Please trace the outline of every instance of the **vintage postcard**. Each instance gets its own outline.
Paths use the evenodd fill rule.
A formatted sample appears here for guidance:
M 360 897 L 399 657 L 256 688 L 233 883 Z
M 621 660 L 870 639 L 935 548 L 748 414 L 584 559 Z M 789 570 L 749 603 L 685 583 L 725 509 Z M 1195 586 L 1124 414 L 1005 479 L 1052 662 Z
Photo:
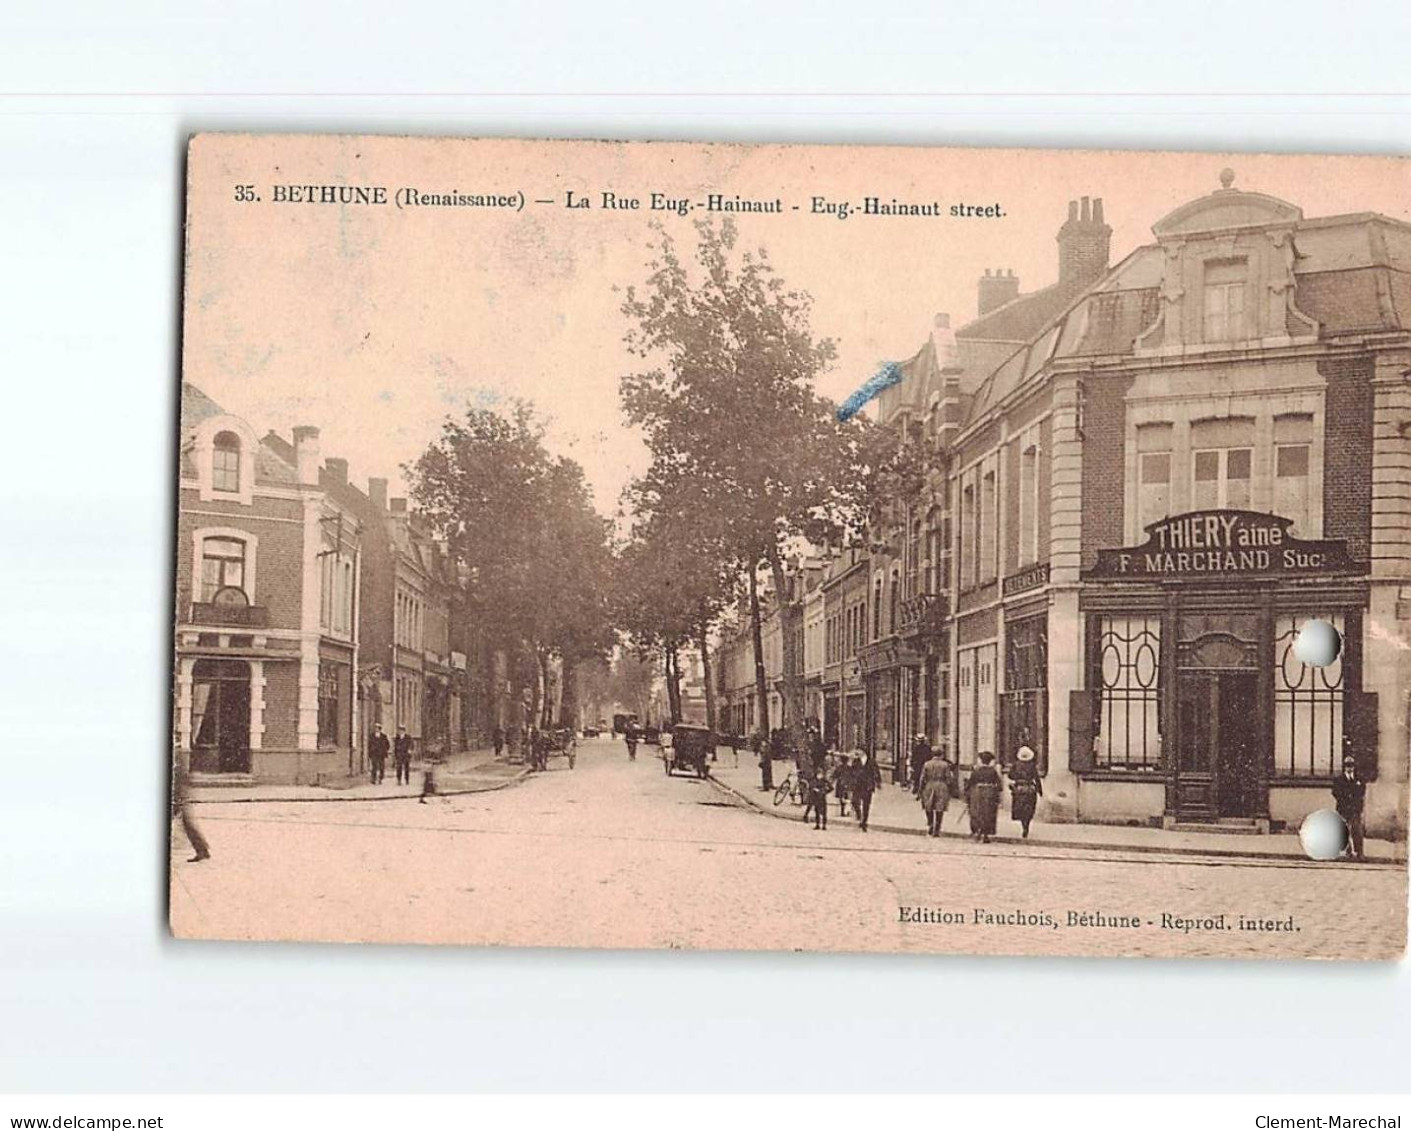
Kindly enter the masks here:
M 189 142 L 175 555 L 170 926 L 179 938 L 540 946 L 1124 956 L 1398 959 L 1407 939 L 1408 697 L 1411 686 L 1411 163 L 1384 158 L 203 134 Z

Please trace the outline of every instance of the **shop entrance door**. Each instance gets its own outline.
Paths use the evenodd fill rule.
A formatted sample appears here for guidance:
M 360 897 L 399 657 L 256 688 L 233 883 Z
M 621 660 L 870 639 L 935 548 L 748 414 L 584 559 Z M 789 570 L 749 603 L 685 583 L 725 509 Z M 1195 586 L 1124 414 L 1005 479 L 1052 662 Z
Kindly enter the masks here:
M 243 661 L 217 660 L 200 660 L 193 667 L 193 730 L 191 768 L 194 772 L 215 773 L 249 773 L 251 764 L 249 745 L 250 711 L 250 667 Z
M 1241 818 L 1253 816 L 1258 782 L 1257 673 L 1246 670 L 1187 670 L 1178 674 L 1178 714 L 1179 752 L 1177 801 L 1181 818 L 1203 820 L 1225 817 Z

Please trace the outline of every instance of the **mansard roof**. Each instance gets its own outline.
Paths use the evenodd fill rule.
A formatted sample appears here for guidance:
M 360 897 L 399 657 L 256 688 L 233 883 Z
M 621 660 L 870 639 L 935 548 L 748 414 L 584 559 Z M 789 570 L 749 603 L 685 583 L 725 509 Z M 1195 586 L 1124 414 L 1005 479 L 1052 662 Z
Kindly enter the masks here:
M 187 449 L 189 440 L 199 425 L 213 417 L 230 415 L 225 409 L 194 384 L 182 383 L 180 410 L 180 475 L 185 478 L 197 477 Z M 271 444 L 271 438 L 279 440 L 272 432 L 260 442 L 255 454 L 255 482 L 290 485 L 297 484 L 298 478 L 294 463 L 292 446 L 284 444 L 288 451 L 287 455 Z
M 1355 332 L 1384 332 L 1411 328 L 1411 224 L 1375 213 L 1356 213 L 1308 220 L 1298 218 L 1293 226 L 1295 306 L 1318 324 L 1320 338 Z M 1068 357 L 1132 355 L 1138 338 L 1153 325 L 1160 311 L 1160 291 L 1165 255 L 1159 243 L 1137 248 L 1086 291 L 1071 295 L 1068 304 L 1021 345 L 1007 353 L 983 379 L 971 403 L 967 423 L 974 421 L 1035 375 L 1051 360 Z M 1262 197 L 1245 210 L 1232 210 L 1235 202 L 1221 202 L 1218 209 L 1181 207 L 1157 225 L 1173 218 L 1186 234 L 1197 232 L 1194 223 L 1223 222 L 1263 215 L 1282 225 L 1292 214 L 1274 198 L 1228 190 L 1239 197 Z

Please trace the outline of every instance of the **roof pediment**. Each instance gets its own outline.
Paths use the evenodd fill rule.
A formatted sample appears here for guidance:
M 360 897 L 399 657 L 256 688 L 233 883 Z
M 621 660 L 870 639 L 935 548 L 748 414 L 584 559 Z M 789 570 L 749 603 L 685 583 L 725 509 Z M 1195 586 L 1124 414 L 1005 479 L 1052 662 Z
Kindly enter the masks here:
M 1203 232 L 1296 223 L 1302 219 L 1302 211 L 1298 206 L 1266 194 L 1225 188 L 1184 204 L 1153 225 L 1153 232 L 1159 239 Z

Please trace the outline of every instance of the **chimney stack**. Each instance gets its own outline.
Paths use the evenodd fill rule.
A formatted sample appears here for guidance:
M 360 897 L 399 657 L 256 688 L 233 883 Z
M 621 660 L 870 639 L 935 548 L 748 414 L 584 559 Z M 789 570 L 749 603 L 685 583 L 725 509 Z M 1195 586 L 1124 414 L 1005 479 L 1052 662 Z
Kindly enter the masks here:
M 372 504 L 380 511 L 386 511 L 388 503 L 388 480 L 384 478 L 368 478 L 368 496 Z
M 399 497 L 390 499 L 390 510 L 393 515 L 405 515 L 407 512 L 407 500 L 403 497 Z
M 348 481 L 348 461 L 342 458 L 328 457 L 324 462 L 326 469 L 334 481 L 341 485 L 346 485 Z
M 294 449 L 298 481 L 302 484 L 318 484 L 320 460 L 319 429 L 313 426 L 296 426 L 293 430 Z
M 1111 228 L 1104 223 L 1102 198 L 1092 199 L 1085 196 L 1079 201 L 1069 201 L 1068 218 L 1056 236 L 1059 247 L 1059 285 L 1075 292 L 1093 283 L 1107 271 L 1109 261 Z
M 978 314 L 982 316 L 1018 297 L 1020 282 L 1012 270 L 996 269 L 993 273 L 987 268 L 985 274 L 978 282 Z

